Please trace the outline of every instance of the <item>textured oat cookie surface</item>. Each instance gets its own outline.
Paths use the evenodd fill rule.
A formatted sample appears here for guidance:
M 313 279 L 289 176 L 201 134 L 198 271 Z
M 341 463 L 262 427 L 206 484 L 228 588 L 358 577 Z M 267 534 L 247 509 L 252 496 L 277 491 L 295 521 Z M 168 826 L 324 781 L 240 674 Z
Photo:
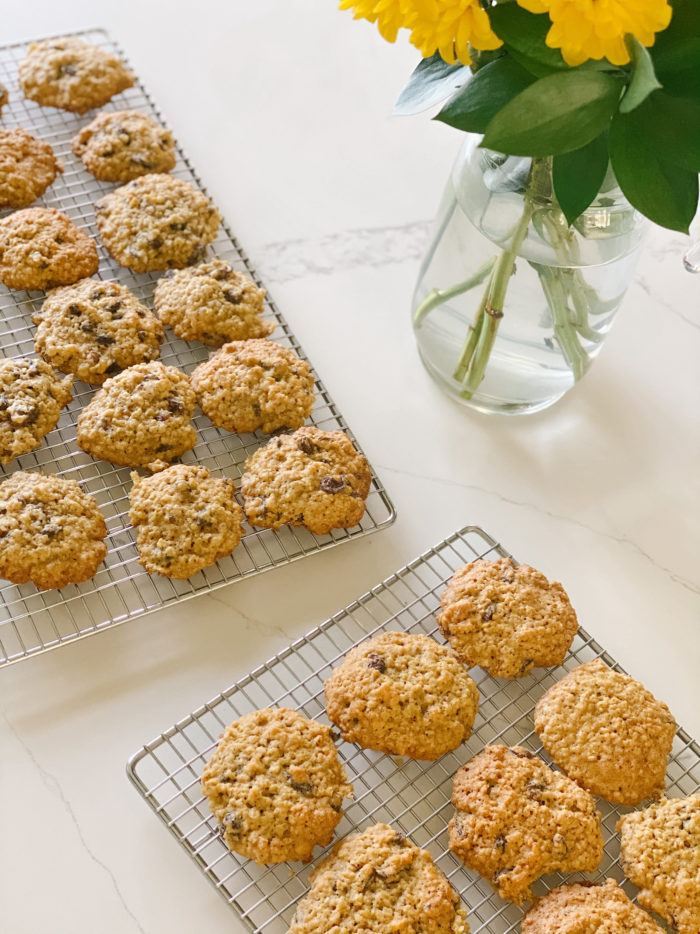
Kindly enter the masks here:
M 330 728 L 310 720 L 293 710 L 265 708 L 241 717 L 228 726 L 204 770 L 202 778 L 202 791 L 220 824 L 221 837 L 230 849 L 261 864 L 310 859 L 314 846 L 330 844 L 336 826 L 341 819 L 343 798 L 353 792 L 332 740 Z
M 267 337 L 275 329 L 275 321 L 261 319 L 266 291 L 223 260 L 217 259 L 178 271 L 170 270 L 158 281 L 154 296 L 154 309 L 163 322 L 170 327 L 178 337 L 188 341 L 200 341 L 210 346 L 219 347 L 230 341 Z
M 698 934 L 700 930 L 700 793 L 684 798 L 662 799 L 644 810 L 633 812 L 622 817 L 617 826 L 621 836 L 621 864 L 628 878 L 641 889 L 636 900 L 641 906 L 655 912 L 682 934 Z
M 60 377 L 45 361 L 22 358 L 7 358 L 0 361 L 0 463 L 7 464 L 20 455 L 38 448 L 46 435 L 56 427 L 62 409 L 71 399 L 72 377 Z
M 241 485 L 246 515 L 251 525 L 275 529 L 286 523 L 295 526 L 305 525 L 314 534 L 324 534 L 335 528 L 348 528 L 360 523 L 371 484 L 371 473 L 366 459 L 357 451 L 349 437 L 342 431 L 327 432 L 311 426 L 303 426 L 292 433 L 276 436 L 247 459 Z
M 242 535 L 242 510 L 235 499 L 234 480 L 214 478 L 205 467 L 177 464 L 149 477 L 139 477 L 137 473 L 132 474 L 133 485 L 129 494 L 131 523 L 138 528 L 137 545 L 140 562 L 149 572 L 180 579 L 187 578 L 231 553 L 239 543 Z
M 47 289 L 75 282 L 80 279 L 94 274 L 98 267 L 98 255 L 95 243 L 86 233 L 74 225 L 66 215 L 54 209 L 36 208 L 28 208 L 14 212 L 0 221 L 0 280 L 10 289 Z
M 613 879 L 607 879 L 605 884 L 595 885 L 588 883 L 563 885 L 546 894 L 525 916 L 522 925 L 522 934 L 664 934 L 661 928 L 643 911 L 632 903 L 624 892 Z
M 116 94 L 132 86 L 135 80 L 134 76 L 117 57 L 76 37 L 62 37 L 31 44 L 25 58 L 19 65 L 19 81 L 25 97 L 44 106 L 51 106 L 82 114 L 91 109 L 104 105 Z
M 100 112 L 72 141 L 72 152 L 80 158 L 88 171 L 98 180 L 110 182 L 127 182 L 150 172 L 167 173 L 175 166 L 174 140 L 170 132 L 155 121 L 152 117 L 135 110 Z
M 503 558 L 496 560 L 478 560 L 458 569 L 453 575 L 441 597 L 441 612 L 436 619 L 443 633 L 464 663 L 469 666 L 479 665 L 495 676 L 512 678 L 526 675 L 535 667 L 547 667 L 561 664 L 578 628 L 576 615 L 562 586 L 557 582 L 549 582 L 543 574 L 527 565 L 515 566 L 510 559 Z
M 31 581 L 40 589 L 62 588 L 70 583 L 78 583 L 92 577 L 108 552 L 104 542 L 106 531 L 105 522 L 93 497 L 83 492 L 75 481 L 51 475 L 18 471 L 0 484 L 0 575 L 17 584 Z
M 310 415 L 314 402 L 314 380 L 308 363 L 297 356 L 292 350 L 272 341 L 261 339 L 229 342 L 193 371 L 191 378 L 201 409 L 216 426 L 232 432 L 245 433 L 261 430 L 267 434 L 282 428 L 298 429 Z
M 344 739 L 368 748 L 395 755 L 404 755 L 419 759 L 433 760 L 454 749 L 470 735 L 477 711 L 478 693 L 476 686 L 452 650 L 424 635 L 390 632 L 377 636 L 353 648 L 325 682 L 325 694 L 328 717 L 339 729 Z
M 79 446 L 93 456 L 124 466 L 146 466 L 153 470 L 162 469 L 171 461 L 193 447 L 196 442 L 196 433 L 191 423 L 195 402 L 195 395 L 187 376 L 177 369 L 156 361 L 133 366 L 108 379 L 79 416 L 77 427 L 77 441 Z
M 658 700 L 635 679 L 608 668 L 602 660 L 597 659 L 576 668 L 551 687 L 536 704 L 534 715 L 535 728 L 549 754 L 565 773 L 591 792 L 617 804 L 636 804 L 649 797 L 658 797 L 664 790 L 666 765 L 677 726 L 666 704 Z
M 6 207 L 21 208 L 29 205 L 44 193 L 63 169 L 61 163 L 56 159 L 52 147 L 46 142 L 37 138 L 22 128 L 18 127 L 11 129 L 0 129 L 0 208 Z
M 74 284 L 53 290 L 49 293 L 40 310 L 33 314 L 32 319 L 38 326 L 35 336 L 35 347 L 38 353 L 62 372 L 69 373 L 88 383 L 100 385 L 109 377 L 130 366 L 157 358 L 164 335 L 162 324 L 126 287 L 118 283 L 84 279 Z
M 204 247 L 215 238 L 221 219 L 219 213 L 206 196 L 197 190 L 189 183 L 166 174 L 153 174 L 142 176 L 116 189 L 95 204 L 97 223 L 103 242 L 114 259 L 123 266 L 138 272 L 184 267 L 200 259 Z
M 5 85 L 0 81 L 0 116 L 2 112 L 2 108 L 9 102 L 9 93 Z
M 358 834 L 351 835 L 338 843 L 312 874 L 310 891 L 298 905 L 288 934 L 390 934 L 468 934 L 469 928 L 459 897 L 427 851 L 420 849 L 386 824 L 377 824 Z
M 519 746 L 511 747 L 488 746 L 459 769 L 454 778 L 452 800 L 457 812 L 449 824 L 450 849 L 469 867 L 488 879 L 501 897 L 518 904 L 531 897 L 530 885 L 543 874 L 554 872 L 594 871 L 599 866 L 603 853 L 600 818 L 591 795 L 562 774 L 554 771 L 532 753 Z

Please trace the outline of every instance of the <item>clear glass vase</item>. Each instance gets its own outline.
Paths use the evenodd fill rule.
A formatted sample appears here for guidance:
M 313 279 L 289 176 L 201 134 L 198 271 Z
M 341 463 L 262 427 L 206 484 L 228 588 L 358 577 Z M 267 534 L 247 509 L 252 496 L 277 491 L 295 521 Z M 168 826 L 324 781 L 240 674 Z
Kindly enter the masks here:
M 478 147 L 480 137 L 468 136 L 457 158 L 443 196 L 431 242 L 420 269 L 412 307 L 413 325 L 420 355 L 428 371 L 448 394 L 479 411 L 507 414 L 533 413 L 553 404 L 582 377 L 599 351 L 634 273 L 647 222 L 626 201 L 610 174 L 592 205 L 569 226 L 553 195 L 551 159 L 511 157 Z

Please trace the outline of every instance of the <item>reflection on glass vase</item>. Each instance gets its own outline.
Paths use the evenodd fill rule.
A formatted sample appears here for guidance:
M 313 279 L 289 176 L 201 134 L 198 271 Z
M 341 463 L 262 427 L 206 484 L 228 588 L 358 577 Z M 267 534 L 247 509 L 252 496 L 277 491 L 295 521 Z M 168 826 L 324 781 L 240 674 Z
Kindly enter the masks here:
M 516 414 L 537 412 L 554 403 L 584 375 L 598 352 L 632 278 L 647 222 L 626 201 L 610 174 L 590 207 L 569 226 L 553 195 L 551 159 L 510 157 L 478 147 L 480 137 L 468 136 L 455 162 L 437 217 L 434 234 L 420 270 L 412 307 L 414 331 L 423 363 L 441 387 L 458 401 L 484 412 Z

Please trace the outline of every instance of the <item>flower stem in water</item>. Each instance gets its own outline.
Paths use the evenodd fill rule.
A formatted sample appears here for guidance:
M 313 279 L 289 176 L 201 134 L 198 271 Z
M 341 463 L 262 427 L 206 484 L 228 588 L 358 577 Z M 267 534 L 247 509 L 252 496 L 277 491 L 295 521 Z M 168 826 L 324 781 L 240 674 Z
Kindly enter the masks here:
M 480 267 L 472 276 L 460 283 L 445 290 L 433 289 L 418 307 L 414 314 L 414 325 L 417 329 L 431 310 L 454 297 L 463 293 L 475 287 L 483 282 L 492 270 L 496 262 L 496 257 L 492 257 Z

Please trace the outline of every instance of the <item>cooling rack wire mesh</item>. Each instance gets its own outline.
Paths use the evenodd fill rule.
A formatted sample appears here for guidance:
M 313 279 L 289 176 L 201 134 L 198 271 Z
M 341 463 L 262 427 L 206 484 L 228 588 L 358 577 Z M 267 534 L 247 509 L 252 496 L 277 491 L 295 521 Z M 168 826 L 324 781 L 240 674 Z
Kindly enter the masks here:
M 18 469 L 50 471 L 75 480 L 97 499 L 108 525 L 108 557 L 92 580 L 57 591 L 38 592 L 32 584 L 18 586 L 4 582 L 0 588 L 0 666 L 39 653 L 142 614 L 370 533 L 394 521 L 393 506 L 375 473 L 362 524 L 348 530 L 336 530 L 325 536 L 315 536 L 303 529 L 284 527 L 277 532 L 248 529 L 235 553 L 183 582 L 148 575 L 138 563 L 134 534 L 128 519 L 129 468 L 118 468 L 83 453 L 75 443 L 75 426 L 80 411 L 93 395 L 94 389 L 76 380 L 73 400 L 41 447 L 0 470 L 0 478 Z M 155 283 L 161 273 L 135 274 L 119 266 L 103 249 L 95 223 L 94 202 L 116 186 L 95 180 L 72 153 L 70 143 L 80 128 L 94 118 L 94 111 L 82 117 L 25 100 L 17 84 L 17 66 L 26 54 L 27 42 L 0 47 L 0 80 L 9 90 L 10 102 L 2 112 L 2 127 L 21 126 L 50 143 L 65 169 L 36 205 L 60 209 L 97 241 L 100 257 L 99 278 L 120 281 L 150 307 Z M 268 439 L 263 434 L 235 435 L 215 428 L 201 412 L 192 420 L 199 438 L 194 449 L 183 456 L 182 462 L 206 466 L 216 476 L 230 476 L 238 483 L 246 457 Z M 43 303 L 43 292 L 10 292 L 0 285 L 0 353 L 6 358 L 34 353 L 31 314 Z M 160 359 L 189 373 L 210 354 L 204 345 L 180 341 L 168 330 Z M 263 286 L 240 245 L 224 223 L 207 255 L 222 258 Z M 315 370 L 316 403 L 309 422 L 324 430 L 343 429 L 353 436 Z M 104 110 L 137 109 L 168 125 L 140 82 L 115 97 Z M 278 324 L 271 338 L 304 355 L 288 326 L 268 296 L 264 317 Z M 206 191 L 183 152 L 178 147 L 174 175 Z M 125 59 L 123 53 L 100 29 L 74 34 Z
M 509 556 L 508 552 L 480 528 L 466 527 L 428 551 L 299 640 L 144 746 L 130 760 L 127 771 L 136 788 L 209 880 L 255 934 L 286 934 L 297 902 L 308 890 L 308 877 L 327 851 L 318 852 L 312 863 L 259 866 L 230 852 L 220 839 L 217 824 L 200 792 L 200 774 L 225 726 L 243 714 L 265 706 L 294 707 L 308 717 L 327 723 L 322 686 L 332 669 L 352 646 L 378 632 L 399 630 L 436 636 L 441 642 L 434 616 L 447 581 L 458 567 L 479 557 Z M 472 737 L 455 751 L 432 763 L 395 758 L 341 742 L 338 749 L 354 787 L 354 794 L 337 829 L 336 839 L 380 821 L 388 823 L 428 850 L 464 900 L 472 933 L 505 934 L 520 930 L 522 910 L 499 899 L 485 880 L 465 868 L 448 850 L 446 826 L 453 812 L 450 800 L 453 774 L 488 743 L 521 744 L 549 760 L 533 730 L 533 709 L 540 696 L 569 670 L 597 657 L 621 671 L 615 660 L 581 628 L 562 667 L 537 671 L 525 678 L 512 681 L 493 678 L 479 668 L 470 671 L 480 690 L 479 710 Z M 596 874 L 550 875 L 533 887 L 539 895 L 565 881 L 616 879 L 623 882 L 615 826 L 621 814 L 630 811 L 597 799 L 605 844 L 604 858 Z M 667 769 L 666 795 L 685 796 L 700 790 L 700 746 L 679 728 Z M 625 889 L 632 898 L 636 889 L 625 881 Z

